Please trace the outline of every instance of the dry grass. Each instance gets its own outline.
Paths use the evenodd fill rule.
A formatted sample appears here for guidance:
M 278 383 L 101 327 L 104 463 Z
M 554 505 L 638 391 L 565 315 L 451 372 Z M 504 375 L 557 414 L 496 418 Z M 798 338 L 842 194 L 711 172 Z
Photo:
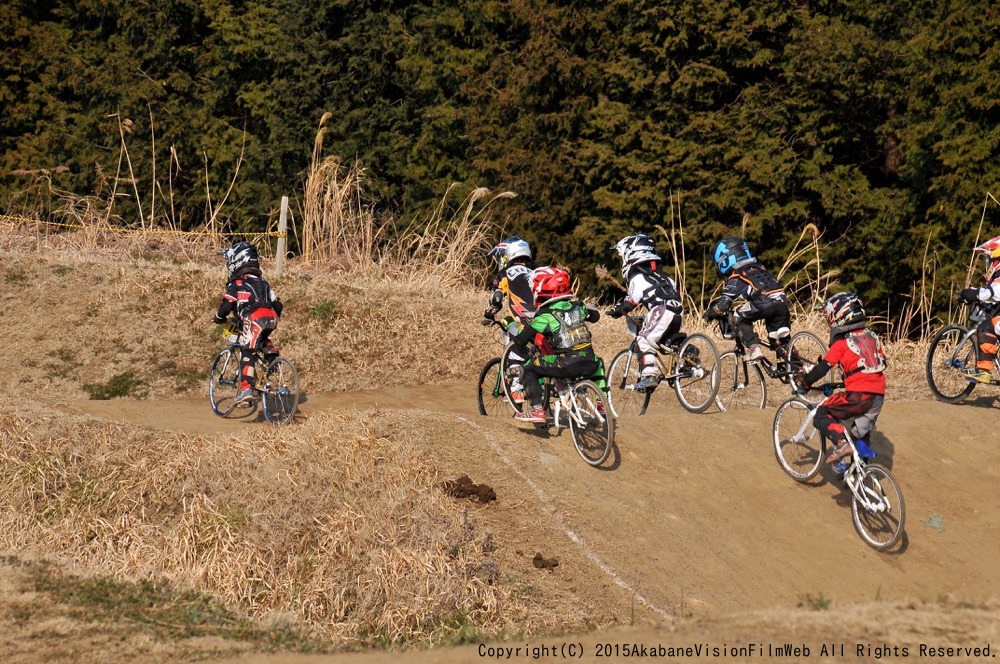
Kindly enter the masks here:
M 526 610 L 500 583 L 492 536 L 477 529 L 474 520 L 441 491 L 441 479 L 390 413 L 368 414 L 363 421 L 350 412 L 320 416 L 275 440 L 268 430 L 250 431 L 238 438 L 214 438 L 164 434 L 85 419 L 73 419 L 33 410 L 30 414 L 0 412 L 0 545 L 9 550 L 42 552 L 56 559 L 71 559 L 88 571 L 121 579 L 157 578 L 215 594 L 258 618 L 289 613 L 316 634 L 340 642 L 432 643 L 453 640 L 463 629 L 494 636 L 524 622 Z

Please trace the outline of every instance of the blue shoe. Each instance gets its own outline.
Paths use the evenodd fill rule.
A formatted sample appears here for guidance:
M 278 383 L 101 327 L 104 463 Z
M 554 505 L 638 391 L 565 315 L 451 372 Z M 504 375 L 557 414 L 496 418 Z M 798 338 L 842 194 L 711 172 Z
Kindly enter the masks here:
M 658 376 L 652 375 L 642 376 L 639 381 L 635 383 L 634 388 L 635 392 L 645 392 L 655 390 L 660 380 Z
M 236 404 L 247 402 L 251 402 L 255 397 L 253 388 L 248 388 L 241 391 L 236 397 L 234 401 Z
M 831 464 L 831 468 L 835 471 L 834 472 L 841 476 L 845 475 L 848 469 L 848 465 L 842 460 L 838 460 Z

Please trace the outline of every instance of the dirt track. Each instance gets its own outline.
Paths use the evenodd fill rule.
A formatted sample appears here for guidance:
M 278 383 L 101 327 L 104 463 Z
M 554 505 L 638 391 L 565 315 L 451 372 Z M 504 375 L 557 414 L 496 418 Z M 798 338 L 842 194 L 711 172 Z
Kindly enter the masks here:
M 505 523 L 506 544 L 561 559 L 553 575 L 576 592 L 582 602 L 634 607 L 636 622 L 661 625 L 616 637 L 660 643 L 800 641 L 848 643 L 847 661 L 859 661 L 852 644 L 883 638 L 889 644 L 931 639 L 970 646 L 1000 643 L 1000 626 L 992 600 L 1000 595 L 1000 577 L 996 557 L 1000 518 L 995 507 L 1000 468 L 992 432 L 1000 428 L 1000 413 L 989 398 L 956 407 L 934 402 L 890 402 L 883 413 L 874 445 L 901 485 L 907 508 L 906 536 L 897 552 L 880 555 L 866 546 L 852 530 L 849 504 L 837 484 L 822 478 L 812 485 L 798 485 L 779 470 L 770 448 L 771 409 L 759 412 L 690 414 L 679 408 L 671 392 L 658 393 L 645 417 L 620 420 L 616 451 L 604 469 L 590 469 L 577 457 L 567 431 L 551 437 L 517 429 L 511 421 L 479 417 L 470 385 L 395 388 L 375 393 L 308 395 L 301 407 L 303 417 L 330 408 L 389 408 L 428 410 L 440 425 L 431 442 L 444 475 L 466 474 L 497 489 L 496 518 Z M 211 433 L 265 425 L 214 417 L 203 400 L 171 401 L 87 401 L 52 403 L 62 409 L 166 429 Z M 423 661 L 479 661 L 478 649 L 468 646 L 446 652 L 425 653 Z M 831 601 L 832 612 L 797 612 L 794 621 L 783 614 L 819 595 Z M 866 603 L 839 627 L 827 624 L 838 608 Z M 888 634 L 882 630 L 898 621 L 899 606 L 910 606 L 909 618 Z M 374 662 L 391 654 L 375 654 L 343 657 Z M 554 639 L 595 644 L 601 636 Z M 260 656 L 252 661 L 293 661 L 285 656 Z M 858 617 L 879 610 L 879 625 Z

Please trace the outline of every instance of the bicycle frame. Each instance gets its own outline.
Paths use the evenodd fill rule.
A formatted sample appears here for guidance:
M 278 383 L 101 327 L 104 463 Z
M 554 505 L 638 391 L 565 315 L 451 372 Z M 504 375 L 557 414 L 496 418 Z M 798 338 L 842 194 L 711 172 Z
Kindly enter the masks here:
M 682 376 L 682 372 L 678 367 L 676 350 L 668 345 L 657 344 L 653 346 L 656 351 L 654 358 L 658 372 L 662 380 L 672 381 Z M 625 365 L 627 375 L 629 369 L 631 369 L 633 356 L 637 358 L 642 355 L 638 342 L 643 316 L 627 316 L 628 329 L 632 335 L 632 340 L 629 347 L 631 353 Z M 693 369 L 689 377 L 700 378 L 704 377 L 704 369 L 700 366 Z
M 786 368 L 782 369 L 776 366 L 767 356 L 753 362 L 772 379 L 776 379 L 784 383 L 788 383 L 791 371 Z M 720 331 L 724 338 L 731 338 L 735 344 L 735 351 L 745 367 L 748 363 L 746 359 L 746 349 L 742 341 L 729 325 L 727 319 L 723 318 L 718 320 Z M 775 344 L 765 336 L 760 336 L 760 346 L 774 352 Z
M 866 463 L 853 437 L 845 427 L 845 436 L 851 448 L 852 461 L 844 474 L 845 483 L 852 493 L 866 510 L 874 513 L 878 513 L 890 510 L 891 506 L 887 504 L 888 497 L 876 494 L 867 487 L 860 481 L 866 467 Z M 811 439 L 815 435 L 819 434 L 819 430 L 814 424 L 814 418 L 818 408 L 826 399 L 818 403 L 808 402 L 808 414 L 796 434 L 790 439 L 794 442 L 801 443 Z
M 585 426 L 586 422 L 581 413 L 575 390 L 570 389 L 571 383 L 566 379 L 557 378 L 549 380 L 548 384 L 555 388 L 557 398 L 552 406 L 553 422 L 557 434 L 562 427 L 561 418 L 563 411 L 580 426 Z M 602 416 L 598 413 L 601 420 L 605 421 L 607 416 Z M 546 401 L 551 403 L 551 392 Z

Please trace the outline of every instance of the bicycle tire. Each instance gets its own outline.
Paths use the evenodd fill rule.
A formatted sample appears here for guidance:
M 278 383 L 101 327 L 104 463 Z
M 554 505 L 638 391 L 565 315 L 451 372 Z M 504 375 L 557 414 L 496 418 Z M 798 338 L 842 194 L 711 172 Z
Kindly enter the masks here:
M 928 385 L 935 398 L 946 403 L 958 403 L 967 397 L 973 390 L 977 384 L 962 375 L 963 370 L 974 367 L 976 360 L 975 335 L 963 341 L 968 329 L 958 325 L 949 325 L 938 332 L 933 339 L 928 350 L 925 369 Z
M 775 456 L 779 465 L 790 477 L 800 482 L 809 481 L 817 474 L 824 460 L 824 444 L 820 433 L 812 423 L 804 434 L 804 440 L 795 440 L 795 437 L 814 405 L 799 397 L 792 397 L 781 404 L 776 411 L 772 431 Z
M 704 334 L 693 334 L 688 336 L 677 352 L 674 362 L 674 367 L 678 374 L 674 382 L 675 391 L 679 402 L 685 410 L 694 413 L 704 412 L 715 400 L 719 389 L 719 354 L 713 342 Z
M 749 409 L 763 409 L 767 401 L 767 388 L 762 371 L 757 364 L 746 363 L 735 351 L 728 351 L 720 356 L 718 367 L 718 384 L 715 402 L 721 412 Z
M 518 403 L 514 401 L 510 386 L 511 386 L 511 380 L 509 372 L 509 368 L 511 364 L 510 356 L 517 346 L 513 343 L 508 343 L 501 354 L 501 361 L 500 366 L 501 374 L 504 378 L 502 385 L 504 393 L 509 404 L 514 408 L 515 412 L 520 412 L 524 407 L 524 403 Z
M 644 414 L 651 398 L 651 392 L 637 392 L 631 388 L 640 379 L 641 363 L 638 353 L 629 348 L 619 352 L 612 361 L 607 374 L 607 381 L 609 389 L 609 404 L 615 416 L 620 418 L 624 415 L 635 416 L 640 416 Z
M 284 358 L 279 357 L 266 366 L 263 379 L 259 384 L 265 418 L 271 423 L 277 425 L 283 425 L 289 423 L 295 415 L 299 398 L 299 390 L 297 373 L 292 364 Z
M 237 349 L 231 348 L 226 348 L 219 352 L 214 361 L 209 376 L 209 399 L 213 410 L 219 417 L 226 417 L 238 406 L 235 400 L 239 392 L 239 353 Z
M 816 335 L 806 330 L 793 335 L 789 345 L 788 355 L 791 359 L 788 364 L 788 381 L 794 392 L 804 388 L 795 379 L 795 373 L 801 369 L 810 370 L 820 358 L 825 357 L 828 351 L 826 344 Z M 842 371 L 837 367 L 833 367 L 828 375 L 831 382 L 843 382 Z
M 866 508 L 856 495 L 852 495 L 852 517 L 855 528 L 862 540 L 877 550 L 882 551 L 888 550 L 896 544 L 902 535 L 905 524 L 905 505 L 902 494 L 897 483 L 887 468 L 879 464 L 867 464 L 862 474 L 860 490 L 866 491 L 870 498 L 878 498 L 880 504 L 878 509 L 873 511 Z
M 577 405 L 577 413 L 568 414 L 569 426 L 574 445 L 581 458 L 591 466 L 601 466 L 611 454 L 615 431 L 615 420 L 612 409 L 606 407 L 604 416 L 598 411 L 598 404 L 606 400 L 606 395 L 592 380 L 582 380 L 571 385 Z M 575 415 L 579 415 L 584 422 L 578 422 Z
M 509 400 L 501 382 L 501 374 L 500 369 L 501 357 L 494 357 L 483 366 L 479 378 L 477 400 L 480 415 L 497 417 L 510 416 L 517 411 Z

